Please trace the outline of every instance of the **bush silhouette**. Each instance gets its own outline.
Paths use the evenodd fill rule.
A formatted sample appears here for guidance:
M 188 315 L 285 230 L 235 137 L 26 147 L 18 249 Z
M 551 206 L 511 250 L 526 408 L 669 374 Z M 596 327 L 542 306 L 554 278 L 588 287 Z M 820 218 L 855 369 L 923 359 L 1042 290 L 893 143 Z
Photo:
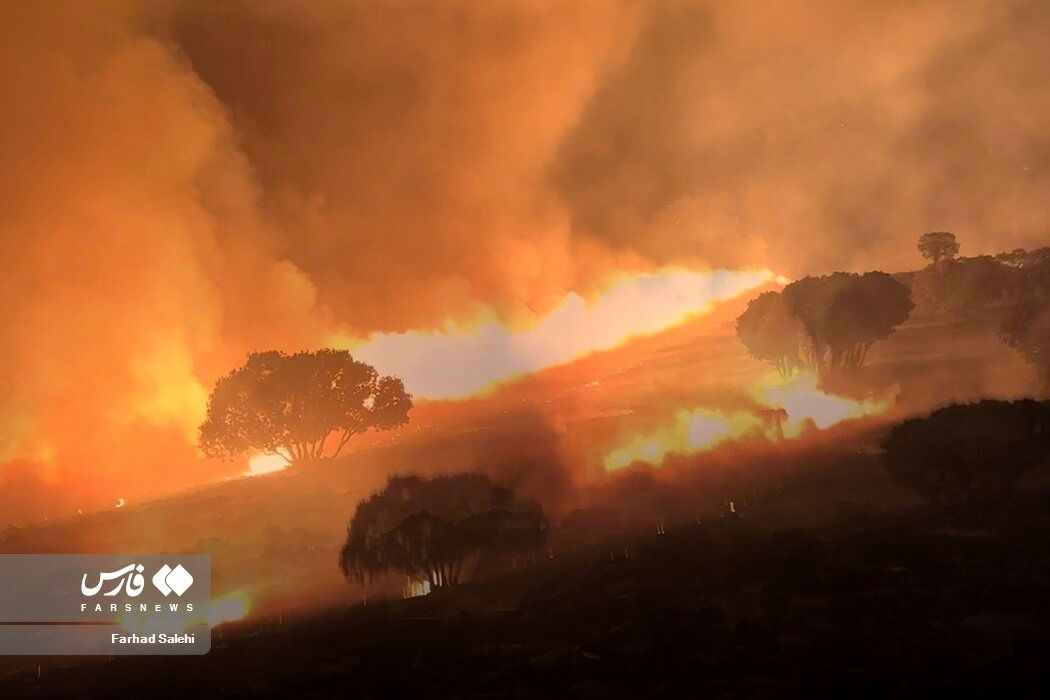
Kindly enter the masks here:
M 1002 502 L 1012 494 L 1019 478 L 1024 472 L 1045 462 L 1050 453 L 1050 403 L 1027 400 L 1008 402 L 986 400 L 975 404 L 950 406 L 937 410 L 927 417 L 908 420 L 894 427 L 884 442 L 883 464 L 891 475 L 922 493 L 932 502 L 949 509 L 984 508 Z
M 395 477 L 390 479 L 385 489 L 359 504 L 348 529 L 347 538 L 340 555 L 340 566 L 345 576 L 363 581 L 379 574 L 396 571 L 414 579 L 429 581 L 432 588 L 455 586 L 460 582 L 464 564 L 472 555 L 523 551 L 538 547 L 544 540 L 547 527 L 538 504 L 518 500 L 510 490 L 495 485 L 484 475 L 465 474 L 428 480 L 417 477 Z

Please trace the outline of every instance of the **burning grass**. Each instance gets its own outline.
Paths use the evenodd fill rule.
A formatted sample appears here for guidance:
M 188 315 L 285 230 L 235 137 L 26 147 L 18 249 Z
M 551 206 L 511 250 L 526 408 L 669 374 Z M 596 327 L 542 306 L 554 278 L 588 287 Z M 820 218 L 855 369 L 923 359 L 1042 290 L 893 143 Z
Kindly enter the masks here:
M 728 441 L 762 440 L 777 441 L 795 439 L 812 430 L 824 430 L 844 421 L 883 413 L 894 404 L 896 388 L 876 398 L 856 399 L 825 392 L 819 386 L 818 377 L 807 373 L 788 378 L 770 375 L 757 382 L 748 392 L 756 405 L 748 410 L 725 411 L 704 407 L 678 411 L 673 422 L 648 433 L 635 434 L 605 455 L 603 465 L 606 471 L 618 471 L 638 462 L 659 466 L 669 454 L 689 455 L 705 451 Z

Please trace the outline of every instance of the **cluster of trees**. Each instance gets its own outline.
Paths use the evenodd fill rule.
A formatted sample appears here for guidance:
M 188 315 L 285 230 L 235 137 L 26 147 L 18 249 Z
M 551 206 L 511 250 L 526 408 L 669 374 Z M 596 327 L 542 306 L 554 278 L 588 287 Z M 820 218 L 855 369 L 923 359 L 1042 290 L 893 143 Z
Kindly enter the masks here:
M 244 365 L 218 381 L 209 399 L 206 418 L 199 431 L 199 446 L 207 456 L 229 459 L 250 451 L 281 455 L 290 464 L 299 464 L 337 457 L 352 436 L 371 430 L 390 430 L 406 423 L 413 403 L 399 378 L 379 375 L 373 366 L 354 360 L 347 351 L 325 349 L 314 352 L 302 352 L 289 355 L 278 351 L 251 353 Z
M 958 317 L 995 315 L 1000 321 L 1000 336 L 1005 343 L 1019 352 L 1041 372 L 1045 384 L 1050 388 L 1050 247 L 1030 251 L 1019 249 L 993 256 L 985 255 L 966 258 L 957 258 L 960 247 L 954 235 L 947 232 L 932 232 L 920 237 L 918 247 L 920 253 L 931 262 L 926 268 L 910 276 L 911 295 L 920 311 L 947 314 Z
M 957 318 L 966 318 L 985 314 L 989 308 L 1006 303 L 1011 289 L 1012 269 L 993 256 L 978 256 L 976 257 L 942 260 L 939 264 L 930 266 L 911 275 L 912 296 L 920 312 L 950 315 Z
M 953 234 L 946 232 L 935 232 L 922 235 L 918 243 L 919 252 L 931 263 L 924 269 L 906 276 L 909 280 L 913 298 L 919 311 L 928 313 L 947 314 L 962 318 L 986 313 L 988 307 L 1004 303 L 1010 294 L 1013 263 L 1019 264 L 1026 253 L 1022 250 L 994 257 L 987 255 L 957 258 L 960 246 Z
M 767 292 L 754 299 L 737 320 L 737 334 L 751 355 L 774 365 L 782 375 L 789 375 L 804 366 L 819 372 L 862 366 L 872 344 L 888 336 L 896 326 L 906 321 L 913 307 L 908 288 L 889 275 L 881 272 L 859 274 L 838 272 L 820 277 L 807 277 L 789 284 L 782 292 Z
M 391 478 L 383 491 L 360 503 L 348 528 L 347 538 L 340 555 L 340 566 L 345 576 L 363 581 L 379 574 L 395 571 L 416 580 L 429 581 L 432 589 L 454 586 L 460 582 L 465 563 L 470 559 L 531 551 L 543 544 L 548 529 L 539 504 L 517 499 L 511 490 L 495 485 L 484 475 L 462 474 L 428 479 L 413 476 Z
M 930 261 L 930 266 L 935 266 L 956 261 L 960 246 L 955 235 L 949 232 L 931 232 L 920 236 L 917 247 L 921 255 Z M 980 256 L 989 258 L 1007 267 L 1014 268 L 1024 268 L 1046 261 L 1050 256 L 1050 248 L 1042 248 L 1032 251 L 1028 251 L 1022 248 L 1017 248 L 1012 251 L 998 254 L 994 256 Z M 979 258 L 963 258 L 959 260 L 973 260 Z
M 1027 400 L 1012 402 L 986 400 L 975 404 L 949 406 L 936 411 L 927 417 L 908 420 L 894 427 L 884 442 L 883 464 L 892 476 L 923 494 L 932 502 L 949 510 L 980 509 L 1005 502 L 1013 493 L 1020 478 L 1028 471 L 1045 464 L 1050 456 L 1050 403 Z

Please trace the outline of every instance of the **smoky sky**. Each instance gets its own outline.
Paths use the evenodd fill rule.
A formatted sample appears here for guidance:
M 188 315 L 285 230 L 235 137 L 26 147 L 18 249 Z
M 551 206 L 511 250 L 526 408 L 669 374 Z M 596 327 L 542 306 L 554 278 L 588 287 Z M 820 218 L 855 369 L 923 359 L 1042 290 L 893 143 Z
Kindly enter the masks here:
M 670 2 L 650 6 L 628 60 L 601 85 L 565 141 L 553 168 L 554 180 L 572 212 L 574 231 L 653 257 L 695 256 L 707 261 L 736 265 L 759 262 L 793 275 L 835 269 L 905 268 L 915 265 L 914 240 L 918 232 L 943 229 L 957 232 L 967 255 L 1048 242 L 1047 163 L 1050 139 L 1045 117 L 1050 85 L 1050 10 L 1045 3 L 718 3 Z
M 673 265 L 695 269 L 762 267 L 791 277 L 840 269 L 911 269 L 919 264 L 914 241 L 924 230 L 953 230 L 967 254 L 1046 244 L 1050 188 L 1050 7 L 1041 2 L 497 2 L 114 1 L 110 2 L 3 2 L 0 30 L 0 279 L 0 480 L 33 480 L 32 493 L 60 493 L 72 505 L 82 492 L 101 499 L 168 490 L 215 476 L 217 467 L 200 458 L 192 443 L 211 384 L 252 350 L 316 348 L 337 337 L 433 329 L 485 317 L 525 329 L 576 292 L 587 299 L 622 275 Z

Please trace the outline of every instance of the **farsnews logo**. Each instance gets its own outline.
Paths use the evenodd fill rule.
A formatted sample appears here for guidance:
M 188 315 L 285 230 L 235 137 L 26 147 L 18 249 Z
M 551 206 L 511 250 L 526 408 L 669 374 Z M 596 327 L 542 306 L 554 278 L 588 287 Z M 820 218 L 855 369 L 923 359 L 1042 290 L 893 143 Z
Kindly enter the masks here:
M 99 593 L 107 583 L 116 581 L 112 588 L 104 592 L 103 596 L 116 596 L 123 590 L 129 597 L 136 597 L 141 594 L 145 586 L 143 573 L 144 569 L 143 565 L 133 563 L 114 571 L 98 573 L 97 583 L 93 586 L 88 585 L 88 574 L 82 575 L 81 591 L 84 596 L 93 596 Z M 191 574 L 179 563 L 173 570 L 169 565 L 165 564 L 156 571 L 151 580 L 154 586 L 166 597 L 173 593 L 181 597 L 184 592 L 190 588 L 194 580 Z
M 131 564 L 112 572 L 104 572 L 99 575 L 97 584 L 91 588 L 87 584 L 87 574 L 82 575 L 81 591 L 86 596 L 94 596 L 103 588 L 104 584 L 114 580 L 118 580 L 117 584 L 111 589 L 102 594 L 106 596 L 116 596 L 123 588 L 131 598 L 140 595 L 144 587 L 144 580 L 142 574 L 144 567 L 140 564 Z
M 198 553 L 175 553 L 116 552 L 89 554 L 0 554 L 0 628 L 0 653 L 33 656 L 103 654 L 203 654 L 210 648 L 211 594 L 211 556 Z
M 187 570 L 179 563 L 173 570 L 165 563 L 152 578 L 152 582 L 157 589 L 166 597 L 173 592 L 180 597 L 193 584 L 193 578 Z

